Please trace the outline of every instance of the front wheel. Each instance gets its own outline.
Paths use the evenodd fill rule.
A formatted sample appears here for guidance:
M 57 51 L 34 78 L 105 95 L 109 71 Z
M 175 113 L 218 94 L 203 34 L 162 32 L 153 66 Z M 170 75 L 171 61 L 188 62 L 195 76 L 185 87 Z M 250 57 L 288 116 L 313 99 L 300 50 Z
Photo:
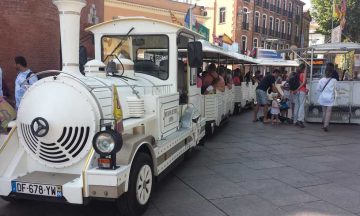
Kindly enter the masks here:
M 132 216 L 139 216 L 143 214 L 146 210 L 151 196 L 153 187 L 154 179 L 152 167 L 152 161 L 149 155 L 143 153 L 139 153 L 135 158 L 130 172 L 128 192 L 122 195 L 117 201 L 118 208 L 121 215 Z

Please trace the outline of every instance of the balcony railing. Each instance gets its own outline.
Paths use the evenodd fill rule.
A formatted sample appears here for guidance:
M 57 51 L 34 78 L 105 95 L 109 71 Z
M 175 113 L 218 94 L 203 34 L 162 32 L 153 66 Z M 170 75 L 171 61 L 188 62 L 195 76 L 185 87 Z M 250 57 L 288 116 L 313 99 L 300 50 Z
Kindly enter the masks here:
M 272 29 L 269 30 L 269 35 L 272 36 L 274 35 L 274 30 Z
M 249 30 L 249 23 L 247 22 L 243 22 L 242 25 L 242 29 L 245 30 Z
M 281 8 L 280 7 L 276 7 L 276 12 L 280 14 L 281 14 Z
M 275 5 L 271 4 L 270 5 L 270 11 L 275 11 Z
M 269 9 L 269 2 L 265 1 L 263 2 L 263 6 L 265 9 Z
M 262 27 L 262 34 L 267 34 L 267 28 L 266 27 Z
M 281 38 L 280 37 L 280 32 L 279 31 L 275 31 L 275 37 Z
M 293 18 L 293 13 L 289 11 L 288 13 L 288 17 L 291 18 Z

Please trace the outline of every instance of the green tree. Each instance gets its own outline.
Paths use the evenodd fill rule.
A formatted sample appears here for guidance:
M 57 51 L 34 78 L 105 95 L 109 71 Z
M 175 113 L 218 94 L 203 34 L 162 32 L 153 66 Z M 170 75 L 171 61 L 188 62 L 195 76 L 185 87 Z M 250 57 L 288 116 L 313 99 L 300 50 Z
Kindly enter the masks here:
M 331 35 L 332 22 L 333 12 L 332 0 L 311 0 L 312 4 L 312 9 L 311 14 L 315 21 L 319 24 L 320 28 L 319 27 L 318 32 L 327 35 Z M 354 42 L 360 42 L 360 0 L 347 0 L 347 6 L 346 23 L 345 28 L 342 33 L 344 34 L 346 39 L 349 39 Z M 339 19 L 334 17 L 334 27 L 339 26 Z

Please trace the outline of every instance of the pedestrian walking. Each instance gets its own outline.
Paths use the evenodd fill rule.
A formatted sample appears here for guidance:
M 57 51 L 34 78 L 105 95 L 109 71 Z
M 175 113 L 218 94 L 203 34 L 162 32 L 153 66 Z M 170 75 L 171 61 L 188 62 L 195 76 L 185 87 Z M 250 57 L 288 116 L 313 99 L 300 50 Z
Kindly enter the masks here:
M 280 97 L 277 93 L 273 93 L 272 96 L 271 111 L 270 109 L 271 117 L 271 121 L 273 125 L 276 124 L 277 124 L 281 121 L 279 121 L 280 109 Z
M 16 67 L 16 70 L 18 74 L 16 79 L 15 82 L 15 91 L 16 109 L 18 109 L 21 100 L 28 86 L 33 84 L 34 83 L 38 80 L 37 76 L 29 69 L 27 63 L 26 59 L 22 56 L 18 56 L 14 58 Z
M 281 102 L 286 102 L 287 107 L 286 111 L 286 115 L 287 119 L 289 117 L 288 113 L 288 109 L 291 108 L 291 113 L 293 118 L 294 108 L 294 96 L 290 90 L 290 86 L 289 81 L 291 74 L 291 72 L 287 72 L 285 79 L 285 81 L 281 87 L 281 88 L 283 91 L 283 101 Z M 293 119 L 292 120 L 293 122 Z
M 269 121 L 267 117 L 268 109 L 268 99 L 267 92 L 269 89 L 275 93 L 279 93 L 275 85 L 275 82 L 280 73 L 279 69 L 275 69 L 272 74 L 270 74 L 266 76 L 261 80 L 256 89 L 256 99 L 257 103 L 254 112 L 254 117 L 253 122 L 255 122 L 259 121 L 257 117 L 257 116 L 260 106 L 264 107 L 263 112 L 264 110 L 264 118 L 263 123 L 268 123 Z
M 307 92 L 306 85 L 306 79 L 307 75 L 305 62 L 304 64 L 303 62 L 299 67 L 298 71 L 291 75 L 290 80 L 289 78 L 290 91 L 291 89 L 294 96 L 295 105 L 294 110 L 293 117 L 294 123 L 295 125 L 301 127 L 299 128 L 304 128 L 305 127 L 304 123 L 305 115 L 305 108 L 306 90 Z
M 335 68 L 335 65 L 333 63 L 329 62 L 330 63 L 327 63 L 325 71 L 328 70 L 330 70 L 332 73 L 332 78 L 337 80 L 338 82 L 339 80 L 339 75 Z
M 325 77 L 319 80 L 318 87 L 317 85 L 317 90 L 320 94 L 319 96 L 318 103 L 322 106 L 323 114 L 323 128 L 326 133 L 328 130 L 330 120 L 332 111 L 332 108 L 335 102 L 335 96 L 336 86 L 337 80 L 332 77 L 333 76 L 333 72 L 330 68 L 325 71 Z

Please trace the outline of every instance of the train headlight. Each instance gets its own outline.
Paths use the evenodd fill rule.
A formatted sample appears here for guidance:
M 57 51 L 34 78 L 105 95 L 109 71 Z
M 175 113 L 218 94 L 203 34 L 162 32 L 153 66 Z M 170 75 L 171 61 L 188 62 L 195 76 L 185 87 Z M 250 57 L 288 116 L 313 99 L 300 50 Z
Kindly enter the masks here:
M 95 135 L 93 139 L 93 147 L 95 151 L 99 154 L 103 156 L 113 155 L 114 154 L 120 150 L 122 146 L 122 138 L 120 134 L 113 130 L 108 130 L 104 131 L 101 131 L 96 134 Z

